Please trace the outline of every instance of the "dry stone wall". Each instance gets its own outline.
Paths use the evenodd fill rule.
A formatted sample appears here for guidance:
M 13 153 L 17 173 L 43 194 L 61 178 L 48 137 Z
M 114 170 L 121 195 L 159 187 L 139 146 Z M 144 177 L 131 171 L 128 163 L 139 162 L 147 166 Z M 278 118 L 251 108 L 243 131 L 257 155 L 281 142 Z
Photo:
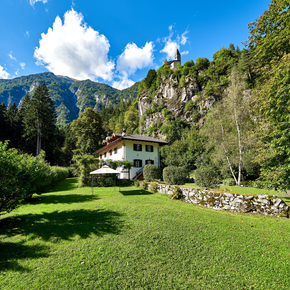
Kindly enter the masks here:
M 256 212 L 264 215 L 268 215 L 280 217 L 289 217 L 289 207 L 284 201 L 279 198 L 275 196 L 271 196 L 267 194 L 263 194 L 255 196 L 250 196 L 228 193 L 227 192 L 217 193 L 211 190 L 204 189 L 184 188 L 180 187 L 183 197 L 184 201 L 217 210 L 227 210 L 235 212 Z M 174 186 L 165 185 L 161 184 L 157 184 L 157 191 L 160 193 L 171 195 L 174 189 Z M 149 190 L 152 185 L 153 184 L 149 184 Z

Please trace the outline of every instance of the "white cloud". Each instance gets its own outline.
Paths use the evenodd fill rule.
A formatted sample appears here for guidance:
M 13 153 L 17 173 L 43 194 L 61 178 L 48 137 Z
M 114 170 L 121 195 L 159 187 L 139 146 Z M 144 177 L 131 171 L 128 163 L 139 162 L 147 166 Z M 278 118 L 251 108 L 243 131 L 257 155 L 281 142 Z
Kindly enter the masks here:
M 30 36 L 29 31 L 26 31 L 25 36 L 29 37 Z
M 168 60 L 173 59 L 175 55 L 176 51 L 176 49 L 179 49 L 179 44 L 175 41 L 170 40 L 172 39 L 168 39 L 165 44 L 165 46 L 160 52 L 166 53 L 167 57 Z
M 189 54 L 189 51 L 184 51 L 180 54 L 182 55 L 186 55 Z
M 143 48 L 139 48 L 135 43 L 128 43 L 125 48 L 124 52 L 119 56 L 117 63 L 117 68 L 119 72 L 125 74 L 130 75 L 134 73 L 138 69 L 142 69 L 147 67 L 153 64 L 153 58 L 154 60 L 153 51 L 153 42 L 147 42 Z
M 5 71 L 3 67 L 0 65 L 0 79 L 8 79 L 10 75 L 7 71 Z
M 37 2 L 41 2 L 45 4 L 45 2 L 46 4 L 48 0 L 30 0 L 30 5 L 32 6 Z
M 19 73 L 19 69 L 17 69 L 17 72 L 16 70 L 15 74 L 17 77 Z
M 20 65 L 23 70 L 25 67 L 25 63 L 24 62 L 20 62 Z
M 183 34 L 182 34 L 180 43 L 183 45 L 185 45 L 187 43 L 188 37 L 186 35 L 189 31 L 186 30 Z
M 12 51 L 8 54 L 10 58 L 11 59 L 17 61 L 17 60 L 14 56 L 13 58 Z
M 153 63 L 154 56 L 153 55 L 153 49 L 154 47 L 153 42 L 147 42 L 144 47 L 140 48 L 134 43 L 128 43 L 125 48 L 124 52 L 120 55 L 117 61 L 117 68 L 119 75 L 115 77 L 119 78 L 119 81 L 114 81 L 112 87 L 116 88 L 121 90 L 132 86 L 135 82 L 129 79 L 129 76 L 135 73 L 138 69 L 142 69 L 151 66 Z
M 135 82 L 129 79 L 125 76 L 122 80 L 121 78 L 120 81 L 114 81 L 112 87 L 117 89 L 122 90 L 132 86 Z
M 34 56 L 37 60 L 36 65 L 43 65 L 50 71 L 59 75 L 64 75 L 81 80 L 86 79 L 96 80 L 96 78 L 100 78 L 111 81 L 112 77 L 112 71 L 115 66 L 113 62 L 108 60 L 108 54 L 110 46 L 108 39 L 105 36 L 94 30 L 83 22 L 83 15 L 72 9 L 64 14 L 64 24 L 58 15 L 56 18 L 53 27 L 48 29 L 47 33 L 42 33 L 39 43 L 39 47 L 35 48 Z
M 163 41 L 165 44 L 164 48 L 159 52 L 166 53 L 166 58 L 169 60 L 173 59 L 175 55 L 176 51 L 176 49 L 180 49 L 180 45 L 185 45 L 188 41 L 188 37 L 186 36 L 189 31 L 187 29 L 181 36 L 177 35 L 175 40 L 171 39 L 173 38 L 173 25 L 172 25 L 168 28 L 170 33 L 169 36 L 164 38 Z M 180 54 L 186 54 L 189 52 L 183 52 Z

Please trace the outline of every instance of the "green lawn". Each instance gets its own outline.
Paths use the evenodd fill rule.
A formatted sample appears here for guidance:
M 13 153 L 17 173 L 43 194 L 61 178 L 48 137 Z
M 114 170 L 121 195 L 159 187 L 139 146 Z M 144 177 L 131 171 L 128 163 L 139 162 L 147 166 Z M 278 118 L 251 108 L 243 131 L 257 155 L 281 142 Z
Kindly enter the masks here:
M 237 214 L 226 212 L 220 212 L 178 201 L 171 201 L 167 195 L 155 194 L 133 187 L 122 187 L 120 192 L 111 188 L 96 188 L 93 197 L 90 188 L 77 188 L 77 179 L 69 179 L 65 182 L 60 184 L 51 192 L 35 198 L 32 203 L 23 205 L 18 209 L 0 218 L 0 289 L 226 289 L 290 289 L 290 229 L 289 220 L 285 219 L 248 214 Z

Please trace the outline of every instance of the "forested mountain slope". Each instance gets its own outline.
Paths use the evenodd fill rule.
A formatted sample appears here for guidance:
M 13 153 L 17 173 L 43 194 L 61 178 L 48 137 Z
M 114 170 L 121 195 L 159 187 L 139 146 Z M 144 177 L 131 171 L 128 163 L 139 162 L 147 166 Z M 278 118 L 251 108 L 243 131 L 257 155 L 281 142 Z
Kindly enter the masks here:
M 57 114 L 57 124 L 63 126 L 78 117 L 80 111 L 83 111 L 85 108 L 90 107 L 97 109 L 101 109 L 102 106 L 111 104 L 114 106 L 122 100 L 134 99 L 137 95 L 138 82 L 130 88 L 121 91 L 113 88 L 108 85 L 94 82 L 89 80 L 79 81 L 63 76 L 57 76 L 52 73 L 40 73 L 6 80 L 2 79 L 0 81 L 0 103 L 4 102 L 8 107 L 15 102 L 17 106 L 21 106 L 21 101 L 25 94 L 29 93 L 33 94 L 35 88 L 44 82 L 47 86 L 54 102 Z

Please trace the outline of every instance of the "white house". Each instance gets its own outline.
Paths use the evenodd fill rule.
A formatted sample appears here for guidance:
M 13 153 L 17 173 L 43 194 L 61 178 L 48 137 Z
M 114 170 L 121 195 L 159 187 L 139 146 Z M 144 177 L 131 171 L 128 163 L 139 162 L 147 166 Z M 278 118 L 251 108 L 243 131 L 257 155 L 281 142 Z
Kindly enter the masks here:
M 94 155 L 98 154 L 99 158 L 100 159 L 105 161 L 109 159 L 113 161 L 133 161 L 134 165 L 130 172 L 130 177 L 128 171 L 129 170 L 124 170 L 123 167 L 118 167 L 117 170 L 121 172 L 120 177 L 121 179 L 125 179 L 129 178 L 132 179 L 136 178 L 143 173 L 143 167 L 147 164 L 153 164 L 160 167 L 159 147 L 169 144 L 167 142 L 141 135 L 135 134 L 126 134 L 124 131 L 122 134 L 118 134 L 114 133 L 110 136 L 106 137 L 106 140 L 103 140 L 102 145 L 105 146 L 93 153 Z

